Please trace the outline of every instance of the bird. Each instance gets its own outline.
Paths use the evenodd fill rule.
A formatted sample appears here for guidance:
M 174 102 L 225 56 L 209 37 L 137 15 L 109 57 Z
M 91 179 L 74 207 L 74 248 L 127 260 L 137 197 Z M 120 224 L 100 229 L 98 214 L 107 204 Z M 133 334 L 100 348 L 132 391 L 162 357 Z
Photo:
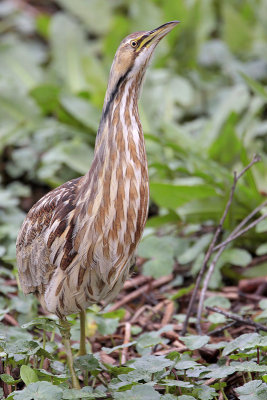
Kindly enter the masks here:
M 90 169 L 85 175 L 67 182 L 44 195 L 29 211 L 22 225 L 17 238 L 16 249 L 18 271 L 20 284 L 24 294 L 35 293 L 45 311 L 56 315 L 59 319 L 59 324 L 73 387 L 80 388 L 79 382 L 74 370 L 70 339 L 70 324 L 65 316 L 75 313 L 80 313 L 80 355 L 86 354 L 85 345 L 85 326 L 86 308 L 92 304 L 102 302 L 108 304 L 116 297 L 129 275 L 129 271 L 133 262 L 135 251 L 140 240 L 147 220 L 149 200 L 149 186 L 148 169 L 144 138 L 138 110 L 138 100 L 145 73 L 152 55 L 159 42 L 177 25 L 179 21 L 170 21 L 150 31 L 141 31 L 130 34 L 121 42 L 116 52 L 111 68 L 99 126 L 96 137 L 94 155 Z

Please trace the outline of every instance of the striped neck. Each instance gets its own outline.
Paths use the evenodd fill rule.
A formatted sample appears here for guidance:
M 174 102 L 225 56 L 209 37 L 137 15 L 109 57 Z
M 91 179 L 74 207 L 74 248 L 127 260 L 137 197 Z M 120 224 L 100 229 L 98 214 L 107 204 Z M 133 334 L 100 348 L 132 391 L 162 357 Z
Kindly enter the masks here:
M 141 84 L 139 75 L 138 80 L 133 78 L 125 79 L 117 84 L 113 90 L 108 88 L 104 103 L 102 115 L 95 146 L 95 158 L 106 159 L 106 157 L 119 158 L 121 163 L 127 160 L 139 163 L 146 162 L 143 133 L 140 121 L 137 103 Z

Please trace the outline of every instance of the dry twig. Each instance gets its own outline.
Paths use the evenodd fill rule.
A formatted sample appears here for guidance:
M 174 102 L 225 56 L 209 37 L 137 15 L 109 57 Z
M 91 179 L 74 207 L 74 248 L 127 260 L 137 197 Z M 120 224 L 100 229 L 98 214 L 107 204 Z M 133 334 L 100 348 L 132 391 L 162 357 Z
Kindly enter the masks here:
M 126 345 L 130 342 L 131 334 L 131 324 L 128 322 L 126 322 L 125 325 L 125 329 L 124 340 L 123 344 Z M 121 359 L 121 363 L 122 365 L 126 363 L 127 359 L 128 347 L 124 347 L 122 350 Z
M 234 194 L 238 180 L 244 175 L 244 173 L 256 163 L 260 161 L 260 157 L 255 154 L 252 160 L 238 175 L 234 171 L 234 179 L 230 194 L 222 216 L 213 238 L 211 243 L 205 256 L 202 267 L 197 278 L 196 284 L 189 304 L 188 310 L 184 324 L 182 334 L 186 333 L 188 324 L 200 285 L 207 268 L 207 265 L 213 252 L 217 249 L 219 250 L 215 256 L 209 268 L 208 273 L 205 279 L 202 290 L 199 303 L 197 317 L 197 322 L 196 324 L 198 333 L 201 333 L 201 329 L 200 322 L 203 306 L 205 296 L 210 278 L 212 274 L 217 261 L 228 243 L 232 240 L 240 235 L 240 228 L 244 226 L 250 218 L 258 212 L 263 206 L 262 204 L 260 208 L 254 210 L 249 216 L 245 218 L 231 234 L 224 243 L 226 245 L 221 247 L 215 246 L 217 242 L 219 236 L 222 231 L 222 227 L 228 213 L 233 200 Z M 231 235 L 234 236 L 230 241 L 226 243 L 229 239 Z M 250 225 L 249 227 L 245 228 L 246 230 L 251 229 Z M 241 234 L 245 233 L 243 229 Z
M 255 322 L 250 319 L 246 319 L 239 316 L 220 309 L 216 307 L 206 306 L 206 308 L 207 310 L 216 312 L 221 314 L 227 317 L 228 318 L 238 322 L 241 324 L 246 325 L 253 326 L 255 329 L 260 330 L 267 332 L 267 326 Z

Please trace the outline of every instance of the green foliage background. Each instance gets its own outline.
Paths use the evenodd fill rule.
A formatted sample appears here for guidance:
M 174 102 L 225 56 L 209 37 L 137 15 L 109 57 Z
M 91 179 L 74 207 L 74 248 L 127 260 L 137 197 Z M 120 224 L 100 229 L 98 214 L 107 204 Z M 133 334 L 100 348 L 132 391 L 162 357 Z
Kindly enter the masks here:
M 139 256 L 150 259 L 144 266 L 143 273 L 157 277 L 172 272 L 174 257 L 183 265 L 190 265 L 194 275 L 198 270 L 211 237 L 209 228 L 218 222 L 226 202 L 233 180 L 233 170 L 239 171 L 251 160 L 253 153 L 259 153 L 263 160 L 246 174 L 238 185 L 230 212 L 225 224 L 225 232 L 229 231 L 244 217 L 263 201 L 267 188 L 267 0 L 178 0 L 133 0 L 59 0 L 43 4 L 5 0 L 0 3 L 0 256 L 3 262 L 1 269 L 4 276 L 14 277 L 7 265 L 15 263 L 15 241 L 19 227 L 32 200 L 68 180 L 83 174 L 89 169 L 93 156 L 94 141 L 100 117 L 110 66 L 117 47 L 124 36 L 134 31 L 152 29 L 165 22 L 176 19 L 182 22 L 159 45 L 147 75 L 140 102 L 140 113 L 145 135 L 150 174 L 151 204 L 152 217 L 148 221 L 146 233 L 139 250 Z M 263 223 L 227 250 L 219 262 L 210 287 L 218 287 L 222 284 L 221 269 L 234 280 L 241 276 L 233 276 L 230 265 L 246 266 L 254 255 L 264 255 L 267 251 L 266 235 L 267 225 Z M 34 302 L 30 297 L 20 310 L 19 300 L 7 305 L 19 312 L 20 322 L 27 322 L 35 315 Z M 266 264 L 262 264 L 258 269 L 246 270 L 242 276 L 266 275 Z M 147 393 L 136 390 L 135 399 L 158 398 L 149 388 Z M 181 400 L 213 398 L 211 394 L 204 396 L 195 393 L 195 397 L 181 395 Z M 12 292 L 12 287 L 6 287 L 2 279 L 1 292 Z M 124 399 L 123 395 L 117 395 L 116 399 Z M 164 399 L 173 399 L 167 393 Z M 7 306 L 3 299 L 2 309 Z
M 178 19 L 182 22 L 159 46 L 149 70 L 140 103 L 140 111 L 146 139 L 151 185 L 151 201 L 160 207 L 159 215 L 149 221 L 149 226 L 157 228 L 167 222 L 183 225 L 218 222 L 231 186 L 233 169 L 241 170 L 256 152 L 261 154 L 263 160 L 249 172 L 238 187 L 226 228 L 230 228 L 262 201 L 262 195 L 266 190 L 267 177 L 266 134 L 266 107 L 267 91 L 263 88 L 267 80 L 266 16 L 267 4 L 265 0 L 227 1 L 128 1 L 58 0 L 57 5 L 61 8 L 50 15 L 42 12 L 41 6 L 35 14 L 28 8 L 17 8 L 12 1 L 1 1 L 0 87 L 1 189 L 1 255 L 8 261 L 14 260 L 14 239 L 24 215 L 18 207 L 19 199 L 30 196 L 36 187 L 46 185 L 47 190 L 86 172 L 92 160 L 94 143 L 110 68 L 114 53 L 121 39 L 129 32 L 153 28 L 169 20 Z M 254 252 L 258 245 L 252 236 L 250 244 Z

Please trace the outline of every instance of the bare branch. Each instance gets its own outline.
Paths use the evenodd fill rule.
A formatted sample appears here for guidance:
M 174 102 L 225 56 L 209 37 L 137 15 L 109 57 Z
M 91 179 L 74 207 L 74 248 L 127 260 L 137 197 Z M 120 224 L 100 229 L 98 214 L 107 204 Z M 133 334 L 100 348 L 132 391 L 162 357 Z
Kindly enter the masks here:
M 216 250 L 226 246 L 232 241 L 241 236 L 248 231 L 257 225 L 258 223 L 267 218 L 267 214 L 263 214 L 263 215 L 254 221 L 242 230 L 235 232 L 236 230 L 231 233 L 225 241 L 220 244 L 216 246 Z M 214 250 L 215 252 L 215 249 Z
M 260 157 L 258 155 L 254 155 L 252 160 L 238 175 L 234 171 L 234 178 L 229 197 L 222 216 L 211 243 L 205 256 L 202 267 L 198 275 L 195 287 L 192 295 L 190 301 L 187 313 L 182 332 L 182 335 L 186 333 L 189 320 L 192 310 L 193 306 L 195 302 L 198 291 L 209 261 L 212 254 L 218 246 L 215 247 L 219 236 L 222 231 L 222 227 L 228 213 L 233 200 L 234 194 L 238 180 L 244 175 L 246 171 L 250 168 L 256 163 L 260 161 Z M 200 322 L 203 306 L 205 295 L 209 281 L 215 266 L 218 259 L 225 247 L 222 247 L 223 250 L 218 252 L 219 254 L 215 256 L 213 262 L 210 266 L 207 276 L 205 280 L 201 295 L 198 310 L 198 316 L 196 325 L 198 333 L 201 333 L 201 327 Z M 236 231 L 233 232 L 237 233 Z
M 225 316 L 228 318 L 238 322 L 244 325 L 247 325 L 255 327 L 258 330 L 262 330 L 266 332 L 267 332 L 267 326 L 257 323 L 250 319 L 246 319 L 239 316 L 238 315 L 227 312 L 216 307 L 214 307 L 206 306 L 206 309 L 210 311 L 216 312 Z

